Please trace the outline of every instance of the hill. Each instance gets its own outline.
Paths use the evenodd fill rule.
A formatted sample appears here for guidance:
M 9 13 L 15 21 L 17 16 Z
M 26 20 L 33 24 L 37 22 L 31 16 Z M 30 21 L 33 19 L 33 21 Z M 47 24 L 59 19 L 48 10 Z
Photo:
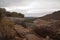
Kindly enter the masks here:
M 44 16 L 42 17 L 40 17 L 40 19 L 49 20 L 51 19 L 60 20 L 60 11 L 56 11 L 52 13 Z

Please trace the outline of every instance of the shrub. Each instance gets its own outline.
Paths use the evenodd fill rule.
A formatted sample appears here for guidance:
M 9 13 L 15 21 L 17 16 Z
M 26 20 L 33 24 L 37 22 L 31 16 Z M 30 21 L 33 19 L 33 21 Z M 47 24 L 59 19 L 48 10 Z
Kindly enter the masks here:
M 14 23 L 7 19 L 7 17 L 3 17 L 0 23 L 0 30 L 1 36 L 0 34 L 1 40 L 13 40 L 15 37 L 16 33 L 14 29 L 13 30 L 14 26 Z

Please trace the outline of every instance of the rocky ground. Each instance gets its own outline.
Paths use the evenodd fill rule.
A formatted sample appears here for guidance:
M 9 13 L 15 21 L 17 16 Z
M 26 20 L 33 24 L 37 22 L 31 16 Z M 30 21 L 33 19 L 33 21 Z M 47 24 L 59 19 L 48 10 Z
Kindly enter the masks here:
M 16 12 L 13 12 L 12 14 L 8 14 L 8 13 L 10 13 L 10 12 L 6 12 L 6 10 L 0 8 L 0 40 L 60 40 L 60 18 L 59 18 L 60 16 L 59 15 L 60 15 L 60 12 L 58 11 L 51 14 L 49 14 L 49 18 L 46 16 L 45 17 L 40 17 L 40 18 L 32 18 L 32 19 L 29 19 L 29 18 L 26 19 L 22 14 L 18 14 L 18 15 L 17 14 L 15 15 L 15 14 L 14 14 L 14 16 L 12 15 L 13 13 L 16 13 Z M 58 19 L 54 18 L 58 16 Z M 3 15 L 3 14 L 5 14 Z M 18 15 L 20 15 L 18 16 Z M 51 16 L 52 15 L 52 17 Z M 53 15 L 55 15 L 53 16 Z M 23 16 L 21 17 L 21 16 Z M 6 13 L 7 13 L 7 14 Z M 55 13 L 55 14 L 54 13 Z M 8 14 L 8 15 L 7 15 Z M 59 15 L 58 14 L 59 14 Z M 16 15 L 17 15 L 17 16 Z

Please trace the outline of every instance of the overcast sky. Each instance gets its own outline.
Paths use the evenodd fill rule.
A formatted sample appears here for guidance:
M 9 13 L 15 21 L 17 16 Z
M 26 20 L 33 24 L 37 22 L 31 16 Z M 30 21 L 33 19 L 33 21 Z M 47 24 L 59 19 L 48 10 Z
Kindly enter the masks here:
M 37 17 L 42 16 L 46 14 L 50 14 L 48 13 L 52 12 L 56 10 L 60 10 L 60 0 L 0 0 L 0 7 L 3 7 L 7 9 L 5 10 L 12 11 L 20 12 L 24 14 L 26 15 L 24 16 Z

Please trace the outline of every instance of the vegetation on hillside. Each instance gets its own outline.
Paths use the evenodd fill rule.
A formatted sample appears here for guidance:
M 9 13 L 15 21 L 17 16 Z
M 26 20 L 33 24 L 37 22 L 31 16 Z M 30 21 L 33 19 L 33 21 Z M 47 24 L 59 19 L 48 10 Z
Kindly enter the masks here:
M 23 14 L 15 12 L 6 12 L 6 16 L 9 17 L 14 17 L 23 18 L 25 16 Z
M 15 12 L 9 12 L 5 10 L 7 9 L 3 8 L 0 8 L 0 16 L 4 16 L 11 17 L 16 17 L 23 18 L 25 16 L 23 14 Z

